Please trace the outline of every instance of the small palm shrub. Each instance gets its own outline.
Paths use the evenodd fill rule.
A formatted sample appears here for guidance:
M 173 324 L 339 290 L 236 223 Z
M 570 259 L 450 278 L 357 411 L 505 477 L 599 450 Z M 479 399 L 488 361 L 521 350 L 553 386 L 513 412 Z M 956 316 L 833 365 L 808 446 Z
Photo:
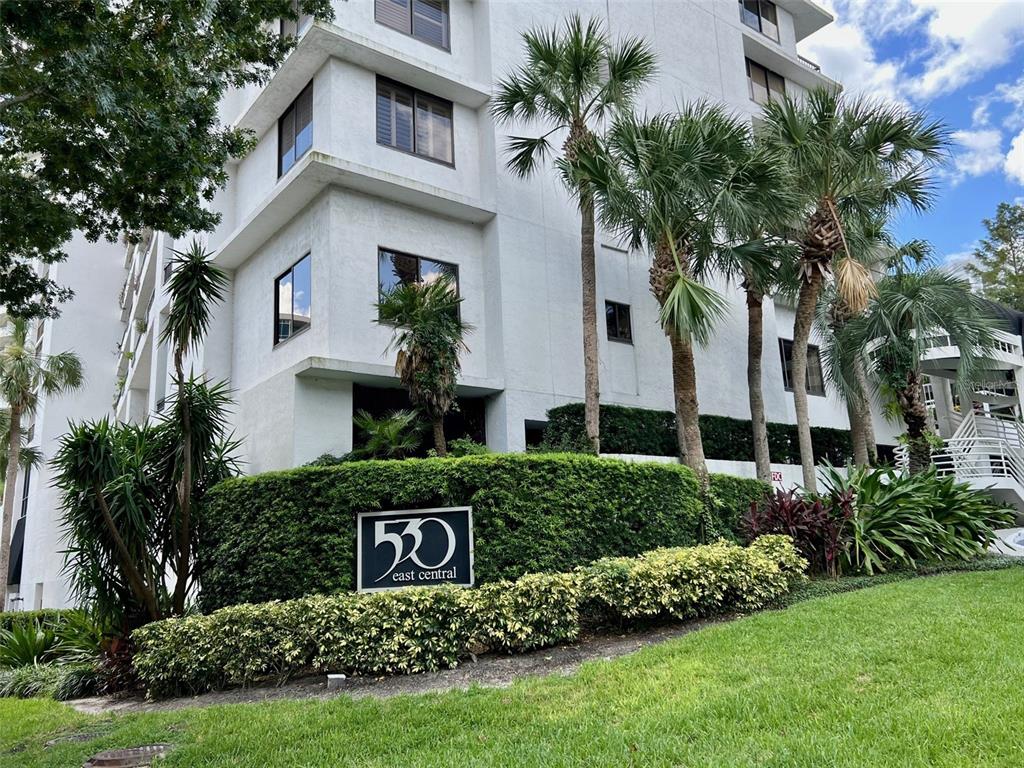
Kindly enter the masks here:
M 19 697 L 23 698 L 45 696 L 62 701 L 94 694 L 97 689 L 97 679 L 95 667 L 90 663 L 61 664 L 57 663 L 41 663 L 0 670 L 0 697 Z
M 853 516 L 853 492 L 848 489 L 838 492 L 832 500 L 799 495 L 794 488 L 788 491 L 778 490 L 760 502 L 753 502 L 744 521 L 745 532 L 751 540 L 766 534 L 784 534 L 792 538 L 801 553 L 809 562 L 811 571 L 837 577 L 849 544 L 848 526 Z
M 0 630 L 0 668 L 11 668 L 34 665 L 52 660 L 60 654 L 59 638 L 53 627 L 35 622 L 22 625 L 17 625 L 10 630 Z

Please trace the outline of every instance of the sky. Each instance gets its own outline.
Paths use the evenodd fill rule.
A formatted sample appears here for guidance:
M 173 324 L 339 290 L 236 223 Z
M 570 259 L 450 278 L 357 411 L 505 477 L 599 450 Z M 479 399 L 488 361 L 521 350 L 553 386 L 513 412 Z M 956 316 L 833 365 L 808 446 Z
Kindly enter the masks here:
M 1024 0 L 816 0 L 835 16 L 835 22 L 799 44 L 799 53 L 819 63 L 825 73 L 840 81 L 848 92 L 896 100 L 945 122 L 952 135 L 950 160 L 939 173 L 936 204 L 924 214 L 906 213 L 895 222 L 896 234 L 904 240 L 920 238 L 933 243 L 936 261 L 955 267 L 967 260 L 985 230 L 981 220 L 993 217 L 999 201 L 1024 203 Z

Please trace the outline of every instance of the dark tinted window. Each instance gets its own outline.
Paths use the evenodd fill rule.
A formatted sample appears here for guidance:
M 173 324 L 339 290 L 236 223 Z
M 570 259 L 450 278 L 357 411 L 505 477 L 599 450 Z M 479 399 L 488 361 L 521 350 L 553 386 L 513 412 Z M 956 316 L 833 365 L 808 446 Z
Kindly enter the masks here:
M 281 343 L 309 327 L 311 323 L 311 256 L 308 254 L 275 280 L 275 315 L 274 344 Z
M 450 27 L 448 0 L 375 0 L 375 17 L 377 22 L 427 43 L 446 50 L 450 49 L 449 31 Z
M 377 143 L 450 165 L 454 163 L 452 108 L 451 103 L 379 77 L 377 87 L 377 104 L 376 109 Z
M 761 32 L 778 43 L 779 39 L 777 12 L 776 5 L 768 0 L 740 0 L 740 12 L 743 23 L 752 28 Z
M 769 101 L 782 98 L 785 93 L 785 82 L 783 77 L 747 58 L 746 65 L 750 98 L 759 104 L 765 104 Z
M 311 81 L 279 119 L 279 128 L 278 177 L 287 172 L 312 146 L 312 83 Z
M 381 248 L 378 252 L 378 282 L 379 294 L 381 299 L 398 285 L 420 282 L 433 282 L 443 275 L 447 275 L 451 280 L 457 293 L 459 289 L 457 265 Z
M 807 392 L 814 395 L 825 396 L 825 390 L 819 350 L 817 346 L 808 345 L 807 364 Z M 792 391 L 793 387 L 792 376 L 792 359 L 793 341 L 780 339 L 780 347 L 784 384 L 786 389 Z
M 606 319 L 607 335 L 610 340 L 632 343 L 630 309 L 629 305 L 610 301 L 606 301 Z

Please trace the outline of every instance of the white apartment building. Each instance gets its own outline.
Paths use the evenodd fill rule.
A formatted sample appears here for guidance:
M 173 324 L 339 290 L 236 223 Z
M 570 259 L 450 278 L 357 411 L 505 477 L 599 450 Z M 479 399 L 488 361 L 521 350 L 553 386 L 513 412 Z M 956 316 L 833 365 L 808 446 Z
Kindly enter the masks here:
M 832 80 L 797 54 L 797 42 L 831 22 L 831 15 L 809 0 L 334 0 L 334 21 L 300 21 L 298 45 L 266 86 L 233 92 L 222 104 L 223 121 L 252 130 L 260 139 L 255 150 L 231 166 L 229 183 L 213 203 L 223 220 L 206 244 L 231 277 L 231 290 L 193 367 L 230 382 L 235 392 L 234 425 L 248 473 L 285 468 L 352 449 L 354 409 L 401 400 L 386 328 L 373 322 L 380 288 L 445 270 L 457 279 L 464 319 L 473 326 L 460 383 L 463 425 L 497 451 L 522 451 L 552 406 L 583 399 L 578 212 L 552 171 L 521 181 L 506 170 L 502 148 L 507 132 L 489 116 L 489 96 L 495 81 L 522 62 L 521 32 L 530 27 L 551 28 L 573 12 L 601 19 L 612 36 L 641 35 L 658 53 L 659 74 L 641 100 L 640 111 L 671 110 L 690 100 L 709 99 L 752 118 L 775 93 L 797 93 Z M 158 233 L 127 249 L 76 243 L 59 277 L 78 294 L 47 335 L 50 349 L 73 348 L 82 356 L 89 381 L 84 391 L 40 411 L 35 438 L 47 454 L 68 418 L 95 418 L 111 411 L 121 420 L 142 421 L 159 413 L 170 388 L 168 350 L 158 342 L 167 303 L 164 287 L 174 241 Z M 648 289 L 647 258 L 598 233 L 598 298 L 609 319 L 601 327 L 601 402 L 672 410 L 670 351 Z M 25 608 L 65 603 L 54 496 L 43 471 L 25 486 L 24 554 L 13 596 Z M 733 308 L 710 347 L 697 352 L 701 412 L 749 419 L 745 374 L 746 309 L 740 289 L 722 285 Z M 769 302 L 765 308 L 765 400 L 768 421 L 795 422 L 783 356 L 792 332 L 793 308 Z M 846 409 L 822 384 L 812 354 L 811 409 L 814 424 L 848 429 Z M 891 445 L 899 428 L 878 418 L 877 442 Z

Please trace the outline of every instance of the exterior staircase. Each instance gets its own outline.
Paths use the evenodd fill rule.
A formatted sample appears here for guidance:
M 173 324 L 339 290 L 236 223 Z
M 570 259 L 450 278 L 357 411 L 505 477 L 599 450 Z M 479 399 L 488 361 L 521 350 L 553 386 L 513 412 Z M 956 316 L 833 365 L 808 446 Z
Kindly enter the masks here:
M 959 481 L 978 489 L 988 490 L 997 500 L 1007 502 L 1017 508 L 1019 514 L 1024 518 L 1024 424 L 1018 420 L 989 414 L 977 414 L 972 411 L 963 417 L 953 435 L 932 451 L 932 462 L 940 474 L 952 474 Z M 908 463 L 907 446 L 900 446 L 896 452 L 898 466 L 905 469 Z

